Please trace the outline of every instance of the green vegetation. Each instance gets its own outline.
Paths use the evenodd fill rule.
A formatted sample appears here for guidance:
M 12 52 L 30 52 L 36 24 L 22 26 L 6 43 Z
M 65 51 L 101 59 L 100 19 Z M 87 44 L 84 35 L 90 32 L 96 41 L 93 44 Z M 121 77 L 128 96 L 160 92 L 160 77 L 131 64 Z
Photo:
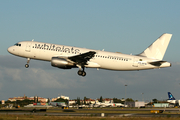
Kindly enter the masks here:
M 0 107 L 8 106 L 9 104 L 13 104 L 13 106 L 17 107 L 19 104 L 22 108 L 23 107 L 26 105 L 31 104 L 35 101 L 34 100 L 30 100 L 26 99 L 21 101 L 20 100 L 14 101 L 13 102 L 9 101 L 9 100 L 4 103 L 6 104 Z
M 113 98 L 113 102 L 116 103 L 120 103 L 124 104 L 124 101 L 120 100 L 122 99 Z
M 152 103 L 158 103 L 158 100 L 156 99 L 151 100 L 154 102 Z
M 127 102 L 133 102 L 135 101 L 131 98 L 127 98 L 126 101 Z
M 96 120 L 120 120 L 118 119 L 125 120 L 141 120 L 139 119 L 148 120 L 153 120 L 151 119 L 156 120 L 180 120 L 180 118 L 174 117 L 175 118 L 171 117 L 149 117 L 151 118 L 147 117 L 98 117 L 91 115 L 92 116 L 81 117 L 65 116 L 45 116 L 47 115 L 42 116 L 28 115 L 1 115 L 0 118 L 0 120 L 93 120 L 91 119 Z
M 102 102 L 103 100 L 102 96 L 101 95 L 99 102 Z
M 81 97 L 77 97 L 77 104 L 80 105 L 81 105 L 80 98 Z
M 66 99 L 60 98 L 55 101 L 53 102 L 65 102 L 66 106 L 68 104 L 68 100 Z
M 84 97 L 84 105 L 86 105 L 86 99 L 88 98 Z

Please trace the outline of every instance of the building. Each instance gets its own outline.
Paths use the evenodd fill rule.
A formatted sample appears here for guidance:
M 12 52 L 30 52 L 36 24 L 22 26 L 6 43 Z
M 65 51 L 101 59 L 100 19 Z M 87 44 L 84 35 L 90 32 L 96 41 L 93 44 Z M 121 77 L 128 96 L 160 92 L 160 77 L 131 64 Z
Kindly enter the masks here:
M 145 107 L 145 102 L 143 101 L 136 101 L 134 102 L 126 102 L 126 105 L 129 107 Z
M 53 102 L 57 100 L 59 98 L 52 98 L 51 101 Z
M 37 101 L 37 102 L 41 102 L 45 103 L 49 101 L 48 100 L 47 98 L 44 98 L 36 96 L 35 97 L 31 97 L 29 98 L 34 100 L 36 97 Z
M 152 107 L 169 107 L 169 103 L 154 103 L 154 106 Z
M 67 96 L 61 96 L 63 95 L 60 96 L 56 98 L 52 98 L 51 101 L 53 102 L 60 98 L 69 100 L 69 97 Z
M 3 100 L 2 99 L 1 104 L 5 104 L 5 100 Z
M 32 97 L 28 97 L 24 95 L 23 97 L 17 97 L 9 98 L 8 100 L 12 102 L 17 101 L 17 100 L 22 101 L 26 99 L 30 100 L 34 100 L 37 99 L 39 103 L 40 102 L 47 102 L 49 100 L 47 98 L 37 97 L 38 96 Z
M 69 100 L 69 105 L 73 105 L 76 104 L 77 101 L 75 100 Z
M 113 99 L 109 98 L 106 98 L 102 100 L 104 101 L 102 102 L 107 103 L 113 103 Z
M 103 100 L 102 98 L 102 103 L 113 103 L 113 99 L 109 98 L 104 98 Z M 99 101 L 100 101 L 100 99 L 96 99 Z
M 69 97 L 67 96 L 62 96 L 61 94 L 60 98 L 69 100 Z
M 95 104 L 95 100 L 90 98 L 89 98 L 85 100 L 85 103 L 88 104 Z M 69 105 L 73 105 L 77 104 L 77 100 L 69 100 Z M 80 100 L 80 103 L 84 104 L 84 100 Z
M 89 99 L 85 101 L 87 102 L 85 103 L 94 104 L 95 104 L 95 100 L 93 99 Z

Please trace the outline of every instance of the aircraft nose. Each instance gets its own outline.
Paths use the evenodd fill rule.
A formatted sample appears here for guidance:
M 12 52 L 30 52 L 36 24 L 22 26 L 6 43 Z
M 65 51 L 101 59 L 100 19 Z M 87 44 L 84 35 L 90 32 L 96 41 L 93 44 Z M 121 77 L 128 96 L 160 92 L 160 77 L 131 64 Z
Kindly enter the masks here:
M 13 51 L 13 48 L 11 47 L 10 47 L 6 50 L 10 53 L 14 52 Z

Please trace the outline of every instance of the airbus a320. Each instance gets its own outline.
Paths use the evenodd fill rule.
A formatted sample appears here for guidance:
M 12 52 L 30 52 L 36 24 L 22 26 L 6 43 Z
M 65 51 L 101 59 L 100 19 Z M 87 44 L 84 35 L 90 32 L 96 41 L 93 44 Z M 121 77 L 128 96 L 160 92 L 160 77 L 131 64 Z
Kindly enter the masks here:
M 144 70 L 149 69 L 154 69 L 159 68 L 170 67 L 171 63 L 168 62 L 163 60 L 163 58 L 169 43 L 172 36 L 172 34 L 165 33 L 157 39 L 157 40 L 141 53 L 137 55 L 131 55 L 120 53 L 111 52 L 89 49 L 76 47 L 47 43 L 33 41 L 25 41 L 19 42 L 12 46 L 8 48 L 8 52 L 14 55 L 21 57 L 27 58 L 27 64 L 24 65 L 27 69 L 29 66 L 30 59 L 34 59 L 38 60 L 49 61 L 53 67 L 57 67 L 63 69 L 79 68 L 78 72 L 78 75 L 82 76 L 86 76 L 85 68 L 93 68 L 104 69 L 120 71 Z

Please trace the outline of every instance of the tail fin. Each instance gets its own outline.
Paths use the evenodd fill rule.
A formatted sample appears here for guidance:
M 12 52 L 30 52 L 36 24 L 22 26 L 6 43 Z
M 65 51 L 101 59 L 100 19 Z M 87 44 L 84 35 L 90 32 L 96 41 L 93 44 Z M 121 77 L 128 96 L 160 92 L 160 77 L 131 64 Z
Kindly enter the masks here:
M 161 36 L 152 44 L 144 51 L 140 54 L 138 55 L 143 56 L 144 56 L 149 58 L 162 60 L 166 51 L 167 48 L 170 40 L 172 36 L 172 34 L 164 33 L 166 34 L 164 34 Z
M 174 96 L 169 92 L 168 93 L 169 100 L 175 100 Z

